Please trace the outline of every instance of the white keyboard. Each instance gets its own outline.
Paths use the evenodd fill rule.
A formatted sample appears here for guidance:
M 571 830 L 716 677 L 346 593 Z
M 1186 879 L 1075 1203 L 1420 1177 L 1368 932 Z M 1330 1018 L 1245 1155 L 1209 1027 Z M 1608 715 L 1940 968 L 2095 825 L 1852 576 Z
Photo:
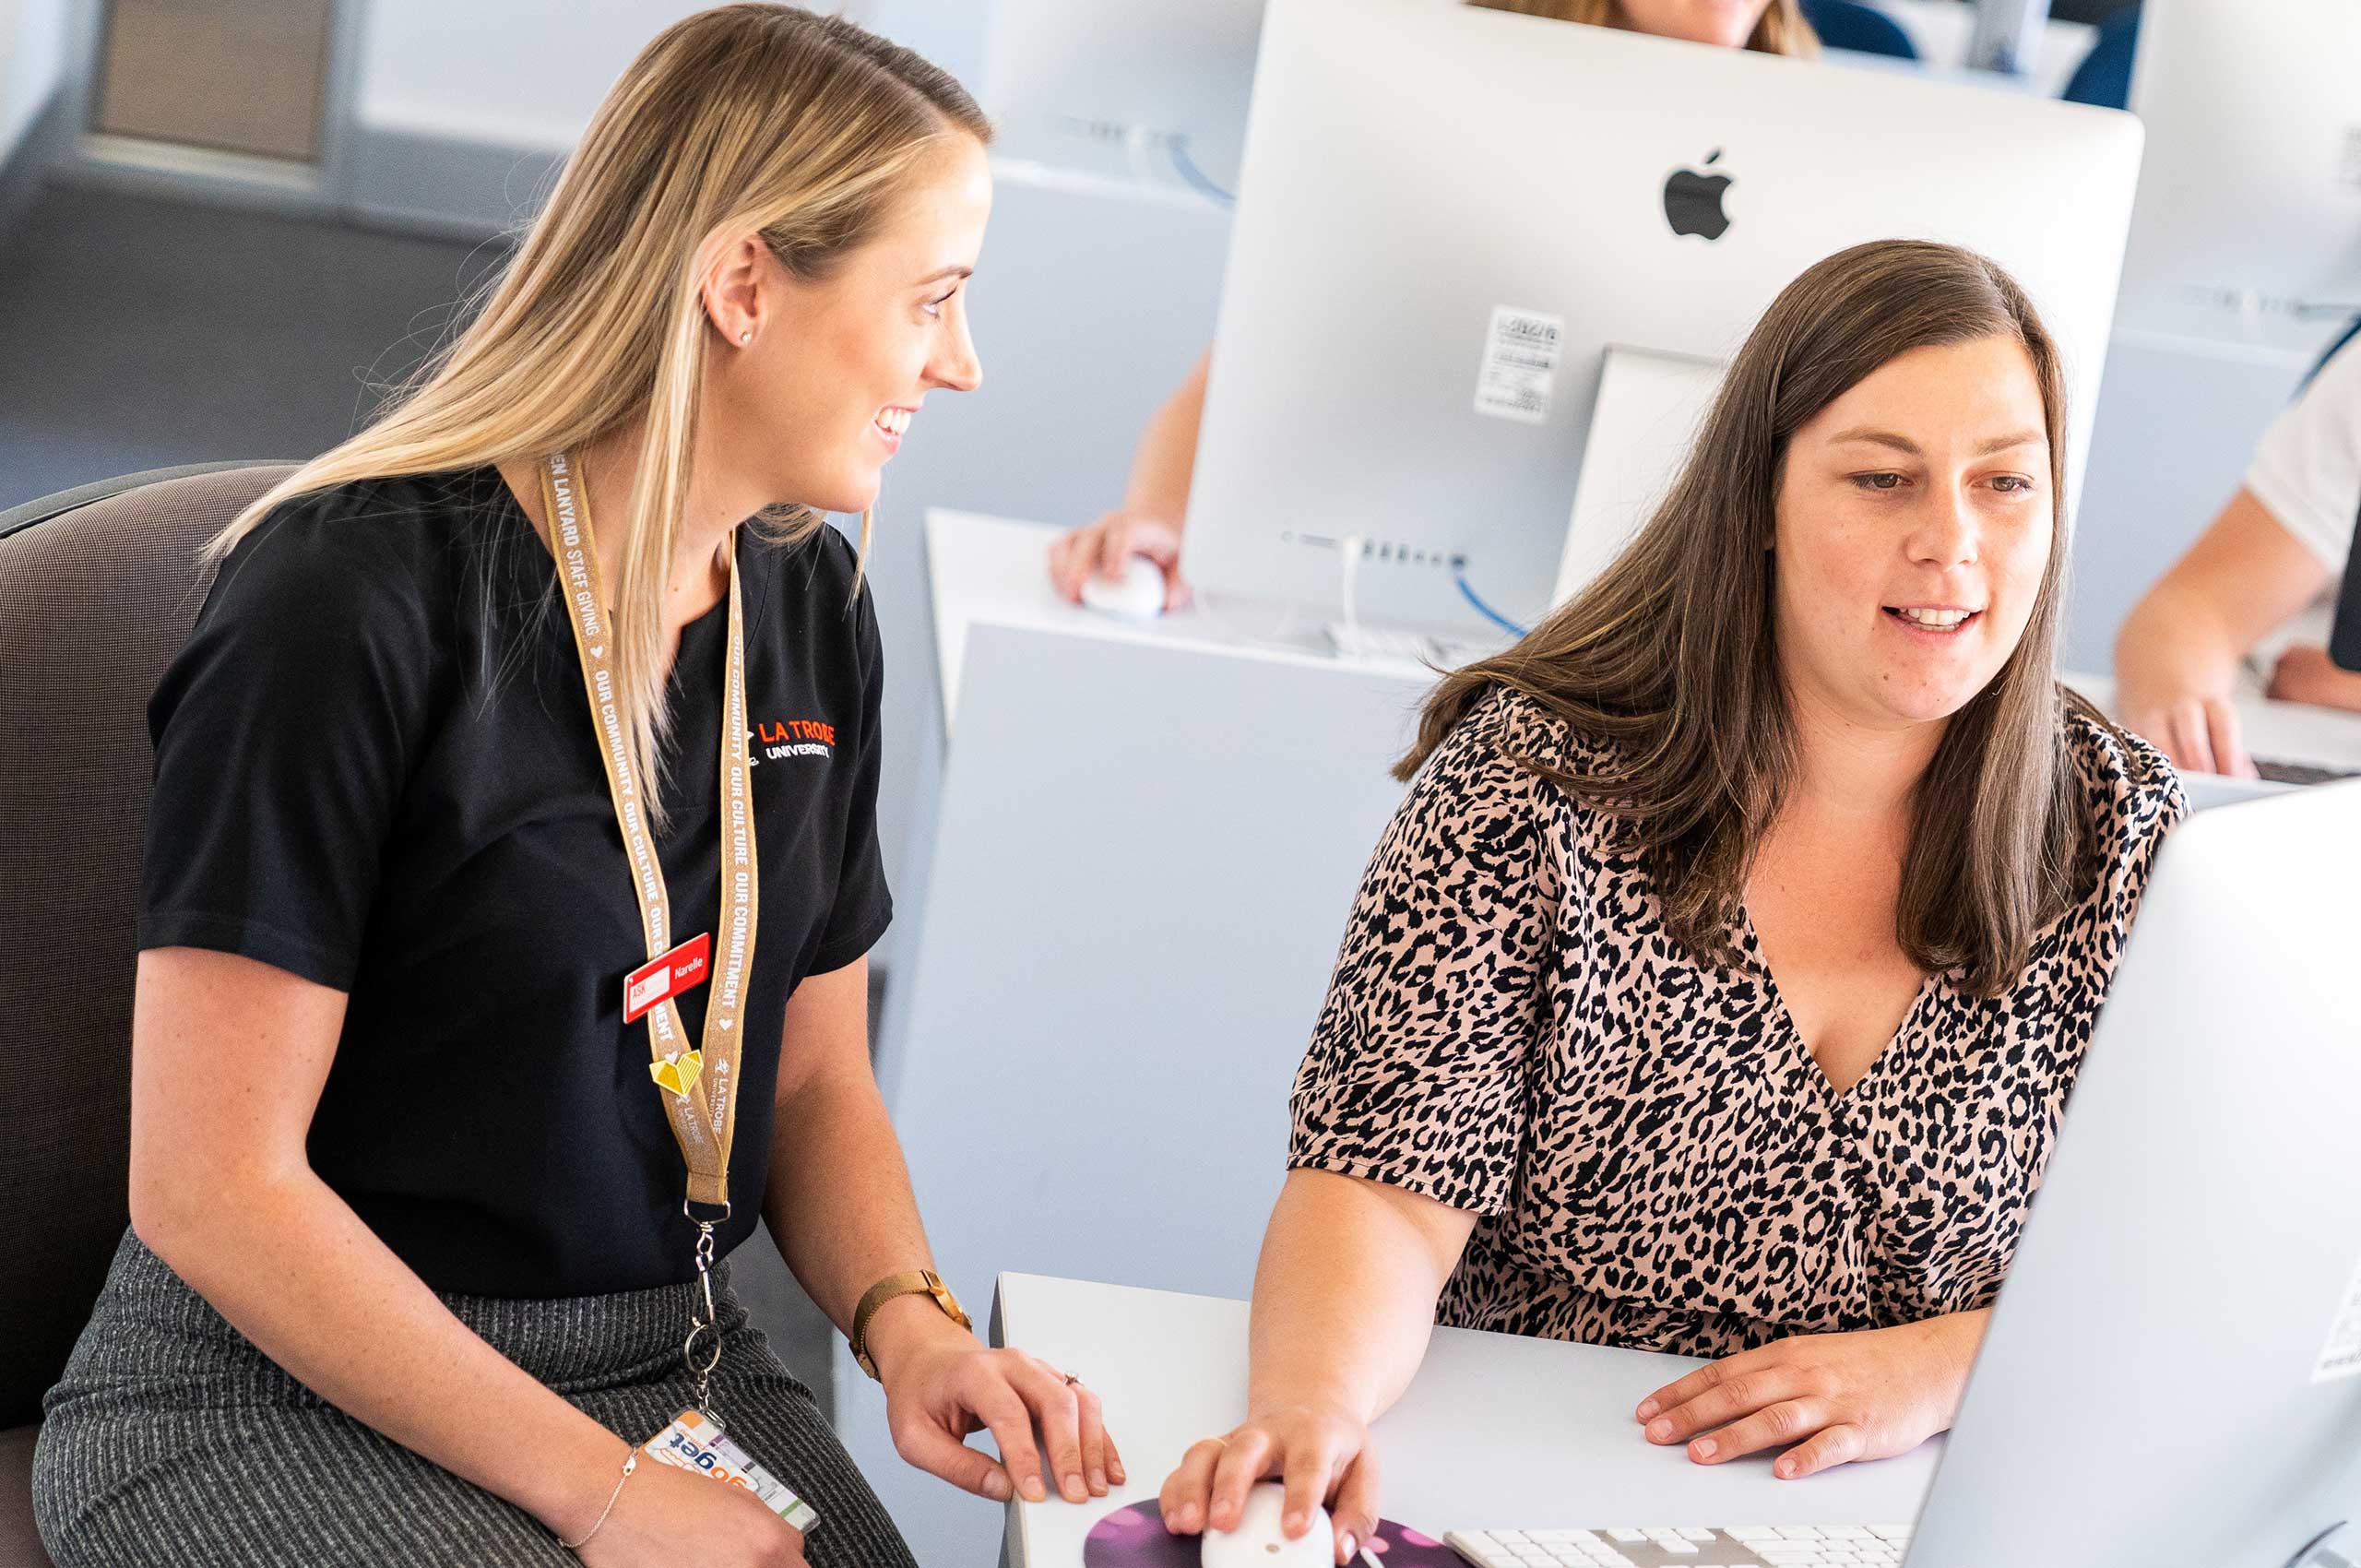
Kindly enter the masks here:
M 1907 1526 L 1738 1526 L 1720 1527 L 1616 1527 L 1612 1528 L 1464 1531 L 1448 1533 L 1445 1542 L 1478 1568 L 1867 1568 L 1901 1563 L 1912 1532 Z

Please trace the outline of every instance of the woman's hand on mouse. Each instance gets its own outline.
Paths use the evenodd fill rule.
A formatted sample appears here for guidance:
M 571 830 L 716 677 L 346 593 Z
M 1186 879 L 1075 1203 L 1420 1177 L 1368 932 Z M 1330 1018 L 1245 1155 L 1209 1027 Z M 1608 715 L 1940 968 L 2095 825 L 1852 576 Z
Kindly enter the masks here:
M 1686 1443 L 1695 1462 L 1715 1464 L 1764 1449 L 1785 1447 L 1773 1470 L 1781 1479 L 1797 1479 L 1849 1461 L 1898 1456 L 1952 1426 L 1989 1313 L 1980 1309 L 1883 1329 L 1794 1336 L 1714 1361 L 1649 1395 L 1634 1411 L 1652 1443 Z
M 1111 581 L 1120 580 L 1129 557 L 1145 556 L 1162 571 L 1166 584 L 1165 608 L 1169 612 L 1187 606 L 1192 592 L 1178 568 L 1181 529 L 1177 520 L 1125 508 L 1109 512 L 1094 524 L 1068 531 L 1051 545 L 1050 564 L 1052 582 L 1060 595 L 1071 602 L 1081 604 L 1084 584 L 1095 573 Z
M 1275 1477 L 1286 1484 L 1281 1529 L 1290 1538 L 1299 1538 L 1311 1523 L 1314 1507 L 1326 1503 L 1337 1563 L 1348 1563 L 1376 1529 L 1381 1473 L 1378 1457 L 1366 1423 L 1343 1408 L 1304 1405 L 1275 1408 L 1252 1418 L 1223 1436 L 1203 1440 L 1191 1447 L 1160 1490 L 1159 1505 L 1168 1531 L 1178 1535 L 1232 1529 L 1238 1526 L 1250 1491 L 1259 1480 Z

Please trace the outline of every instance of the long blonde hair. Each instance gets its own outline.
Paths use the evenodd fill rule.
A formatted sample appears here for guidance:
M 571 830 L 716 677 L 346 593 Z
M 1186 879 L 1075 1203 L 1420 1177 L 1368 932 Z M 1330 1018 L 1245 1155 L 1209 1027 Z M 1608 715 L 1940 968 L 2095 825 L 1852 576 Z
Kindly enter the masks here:
M 1820 41 L 1801 12 L 1799 0 L 1772 0 L 1744 46 L 1751 51 L 1804 58 L 1817 57 Z M 1486 8 L 1593 25 L 1630 28 L 1619 0 L 1466 0 L 1470 4 Z
M 709 332 L 700 284 L 721 245 L 757 233 L 792 275 L 814 282 L 877 232 L 911 166 L 947 136 L 990 141 L 990 124 L 955 78 L 916 54 L 842 20 L 777 4 L 734 4 L 690 16 L 654 39 L 608 93 L 540 213 L 465 330 L 434 355 L 371 426 L 301 468 L 246 508 L 208 548 L 221 555 L 288 499 L 364 480 L 433 473 L 578 449 L 644 414 L 635 481 L 619 519 L 623 541 L 613 610 L 618 679 L 633 763 L 643 778 L 661 780 L 670 733 L 661 609 L 692 472 Z M 790 507 L 766 519 L 775 537 L 800 540 L 825 525 L 822 514 Z M 648 790 L 652 816 L 661 825 L 660 790 Z

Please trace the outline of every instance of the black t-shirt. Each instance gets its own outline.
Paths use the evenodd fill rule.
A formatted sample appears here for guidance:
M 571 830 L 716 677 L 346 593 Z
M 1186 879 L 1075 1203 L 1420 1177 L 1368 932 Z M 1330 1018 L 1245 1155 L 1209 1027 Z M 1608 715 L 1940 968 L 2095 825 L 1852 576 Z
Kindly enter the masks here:
M 362 483 L 287 503 L 237 546 L 149 706 L 157 770 L 144 854 L 141 947 L 187 945 L 244 955 L 350 993 L 341 1037 L 309 1134 L 311 1166 L 433 1289 L 507 1297 L 574 1296 L 649 1288 L 694 1277 L 682 1162 L 650 1074 L 647 1020 L 622 1022 L 622 977 L 647 958 L 637 909 L 552 559 L 495 469 Z M 761 897 L 730 1181 L 733 1214 L 717 1238 L 727 1250 L 755 1227 L 769 1159 L 785 1003 L 798 982 L 860 958 L 891 919 L 875 829 L 881 679 L 879 636 L 850 546 L 831 529 L 789 548 L 738 530 Z M 670 689 L 674 731 L 658 852 L 672 897 L 675 939 L 712 931 L 719 908 L 718 753 L 727 601 L 683 629 Z M 678 999 L 689 1039 L 700 1039 L 709 983 Z

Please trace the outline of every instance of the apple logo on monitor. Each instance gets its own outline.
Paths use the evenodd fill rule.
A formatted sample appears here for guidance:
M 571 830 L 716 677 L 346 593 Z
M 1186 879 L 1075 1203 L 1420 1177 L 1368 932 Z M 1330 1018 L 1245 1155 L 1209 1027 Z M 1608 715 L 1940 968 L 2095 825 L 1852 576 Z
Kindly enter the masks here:
M 1730 176 L 1717 172 L 1709 173 L 1702 170 L 1678 169 L 1667 180 L 1663 195 L 1664 210 L 1675 235 L 1697 235 L 1709 242 L 1716 240 L 1726 231 L 1730 221 L 1721 204 L 1726 191 L 1734 183 Z M 1703 160 L 1708 169 L 1723 155 L 1718 148 Z

